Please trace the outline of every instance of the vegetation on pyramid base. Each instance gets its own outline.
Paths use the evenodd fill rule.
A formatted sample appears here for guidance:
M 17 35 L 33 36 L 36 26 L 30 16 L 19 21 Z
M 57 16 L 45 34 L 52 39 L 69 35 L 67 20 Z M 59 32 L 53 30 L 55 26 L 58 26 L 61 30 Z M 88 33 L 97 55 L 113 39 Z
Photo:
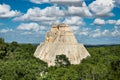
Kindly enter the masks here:
M 56 55 L 56 57 L 55 61 L 56 67 L 63 67 L 71 65 L 70 64 L 70 62 L 66 56 L 67 55 L 61 54 L 63 55 Z

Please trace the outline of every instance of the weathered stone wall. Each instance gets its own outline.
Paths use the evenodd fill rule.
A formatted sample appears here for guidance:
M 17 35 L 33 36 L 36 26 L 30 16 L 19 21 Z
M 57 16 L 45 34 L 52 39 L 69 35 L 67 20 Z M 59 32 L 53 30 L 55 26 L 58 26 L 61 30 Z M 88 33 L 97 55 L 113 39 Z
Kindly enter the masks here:
M 55 29 L 51 29 L 48 33 L 47 31 L 46 38 L 45 42 L 41 43 L 37 48 L 34 54 L 34 56 L 48 63 L 48 66 L 54 66 L 55 64 L 55 59 L 56 55 L 58 55 L 63 54 L 67 56 L 71 63 L 72 64 L 79 64 L 82 59 L 88 57 L 86 56 L 90 56 L 90 55 L 86 49 L 83 44 L 78 44 L 78 43 L 75 37 L 73 32 L 70 31 L 70 27 L 68 25 L 62 24 L 63 25 L 59 24 L 61 25 L 53 25 L 55 26 L 51 28 L 57 28 Z

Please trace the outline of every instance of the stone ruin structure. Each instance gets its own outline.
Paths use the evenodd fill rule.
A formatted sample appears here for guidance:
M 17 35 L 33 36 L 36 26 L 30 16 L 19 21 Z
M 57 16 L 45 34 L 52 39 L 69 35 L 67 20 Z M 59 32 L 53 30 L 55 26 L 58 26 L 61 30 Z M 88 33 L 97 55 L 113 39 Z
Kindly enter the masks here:
M 55 61 L 56 55 L 60 55 L 62 54 L 66 55 L 66 56 L 69 60 L 71 64 L 79 64 L 83 58 L 86 58 L 87 56 L 91 56 L 90 55 L 86 49 L 83 44 L 78 44 L 78 43 L 75 37 L 73 32 L 71 31 L 69 26 L 66 24 L 56 24 L 52 25 L 52 26 L 51 30 L 46 33 L 46 38 L 44 42 L 40 43 L 40 46 L 39 44 L 34 54 L 35 57 L 40 59 L 48 63 L 48 66 L 53 66 L 55 65 Z

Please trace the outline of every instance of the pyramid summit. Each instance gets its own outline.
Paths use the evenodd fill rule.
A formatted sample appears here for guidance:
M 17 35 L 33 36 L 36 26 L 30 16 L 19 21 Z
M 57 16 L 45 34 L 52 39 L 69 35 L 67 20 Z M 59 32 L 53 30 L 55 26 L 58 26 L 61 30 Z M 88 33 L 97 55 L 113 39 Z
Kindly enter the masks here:
M 69 26 L 66 24 L 53 24 L 51 28 L 51 30 L 46 33 L 46 37 L 44 42 L 40 43 L 40 46 L 39 44 L 34 54 L 35 57 L 40 59 L 48 63 L 48 66 L 53 66 L 55 65 L 55 61 L 56 55 L 60 55 L 62 54 L 66 55 L 69 60 L 71 64 L 79 64 L 83 58 L 86 58 L 87 56 L 91 56 L 90 55 L 86 49 L 83 44 L 79 44 L 76 39 L 73 32 L 71 31 Z

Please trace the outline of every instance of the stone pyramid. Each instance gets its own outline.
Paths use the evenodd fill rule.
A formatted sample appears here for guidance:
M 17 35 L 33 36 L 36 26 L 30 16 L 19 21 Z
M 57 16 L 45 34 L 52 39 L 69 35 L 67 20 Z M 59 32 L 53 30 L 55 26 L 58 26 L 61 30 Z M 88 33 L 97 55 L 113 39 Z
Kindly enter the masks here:
M 90 55 L 86 49 L 83 44 L 78 44 L 78 43 L 75 37 L 73 32 L 71 31 L 69 26 L 65 24 L 57 24 L 59 25 L 54 24 L 54 26 L 53 24 L 51 30 L 46 33 L 46 38 L 44 42 L 40 43 L 40 46 L 39 44 L 34 54 L 35 57 L 40 59 L 48 63 L 48 66 L 53 66 L 55 65 L 55 61 L 56 55 L 60 55 L 63 54 L 67 56 L 71 64 L 79 64 L 83 58 L 86 58 L 87 56 L 91 56 Z

